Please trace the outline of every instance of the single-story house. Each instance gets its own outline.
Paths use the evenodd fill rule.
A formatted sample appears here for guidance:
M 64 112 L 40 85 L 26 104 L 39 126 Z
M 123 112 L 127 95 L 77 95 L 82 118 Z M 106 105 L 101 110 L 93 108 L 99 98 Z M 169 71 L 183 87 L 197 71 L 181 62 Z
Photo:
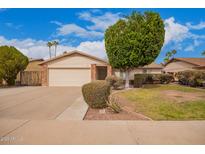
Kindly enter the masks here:
M 83 52 L 77 51 L 73 51 L 71 52 L 66 52 L 61 55 L 47 60 L 40 63 L 41 64 L 39 65 L 43 67 L 42 78 L 42 85 L 45 86 L 81 86 L 84 84 L 94 80 L 103 80 L 108 76 L 114 74 L 117 76 L 125 78 L 124 77 L 124 73 L 119 71 L 120 70 L 112 70 L 112 68 L 107 61 L 91 55 L 89 55 Z M 130 80 L 134 80 L 134 74 L 139 73 L 149 73 L 158 74 L 162 72 L 163 66 L 159 64 L 152 63 L 152 64 L 142 67 L 137 68 L 130 72 Z
M 87 54 L 82 52 L 76 51 L 71 51 L 73 52 L 68 52 L 56 57 L 46 60 L 39 64 L 43 67 L 42 80 L 42 85 L 45 86 L 80 86 L 93 80 L 103 80 L 105 79 L 107 75 L 111 75 L 112 73 L 112 69 L 111 67 L 106 60 L 101 59 Z
M 163 69 L 163 65 L 161 64 L 157 64 L 154 62 L 148 65 L 144 65 L 146 66 L 136 68 L 130 71 L 129 76 L 129 80 L 134 80 L 134 74 L 161 74 Z M 115 68 L 114 73 L 115 75 L 124 79 L 125 79 L 125 73 L 123 71 L 117 70 Z
M 205 58 L 173 58 L 170 60 L 166 63 L 165 63 L 163 71 L 167 73 L 174 73 L 187 70 L 204 70 L 205 72 Z

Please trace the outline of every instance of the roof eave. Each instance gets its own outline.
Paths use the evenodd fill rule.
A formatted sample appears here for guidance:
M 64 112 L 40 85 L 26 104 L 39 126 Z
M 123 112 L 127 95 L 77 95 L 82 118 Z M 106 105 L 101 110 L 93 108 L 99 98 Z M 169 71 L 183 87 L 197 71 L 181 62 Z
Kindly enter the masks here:
M 102 62 L 108 64 L 108 62 L 100 58 L 90 55 L 80 51 L 75 51 L 77 50 L 69 52 L 68 52 L 59 56 L 46 60 L 40 63 L 39 65 L 43 65 L 50 62 L 64 57 L 69 56 L 73 54 L 79 54 L 84 56 L 89 57 L 91 58 Z

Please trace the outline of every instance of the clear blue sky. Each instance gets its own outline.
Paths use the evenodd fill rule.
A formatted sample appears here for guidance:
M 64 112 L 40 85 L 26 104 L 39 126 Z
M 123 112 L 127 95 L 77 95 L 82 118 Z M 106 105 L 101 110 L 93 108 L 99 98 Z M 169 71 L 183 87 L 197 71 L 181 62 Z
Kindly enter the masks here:
M 176 48 L 177 52 L 176 57 L 201 57 L 201 53 L 205 48 L 205 9 L 0 9 L 0 45 L 14 45 L 26 55 L 33 58 L 48 58 L 48 49 L 46 46 L 46 42 L 50 40 L 57 40 L 61 43 L 58 48 L 58 54 L 60 54 L 64 51 L 77 49 L 104 58 L 106 55 L 104 49 L 104 30 L 110 25 L 123 16 L 128 15 L 134 10 L 142 12 L 150 10 L 158 12 L 164 20 L 166 31 L 166 36 L 164 46 L 159 56 L 156 60 L 157 63 L 162 62 L 166 52 Z

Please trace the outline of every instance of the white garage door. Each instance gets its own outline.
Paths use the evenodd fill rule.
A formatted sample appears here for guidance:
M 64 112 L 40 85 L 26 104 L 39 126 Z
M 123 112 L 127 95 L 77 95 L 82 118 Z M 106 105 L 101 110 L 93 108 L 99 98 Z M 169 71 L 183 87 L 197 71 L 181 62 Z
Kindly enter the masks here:
M 91 74 L 90 69 L 49 69 L 49 86 L 81 86 L 86 83 L 91 81 Z

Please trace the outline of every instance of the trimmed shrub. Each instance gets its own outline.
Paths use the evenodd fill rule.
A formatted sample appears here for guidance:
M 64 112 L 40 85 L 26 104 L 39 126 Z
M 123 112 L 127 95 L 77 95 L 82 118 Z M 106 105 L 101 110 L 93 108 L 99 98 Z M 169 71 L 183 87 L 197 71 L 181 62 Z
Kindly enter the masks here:
M 134 77 L 134 87 L 142 87 L 143 84 L 152 84 L 156 83 L 167 84 L 174 80 L 173 76 L 168 74 L 135 74 Z
M 189 80 L 191 77 L 193 73 L 192 71 L 185 71 L 181 72 L 178 72 L 176 75 L 177 79 L 178 77 L 178 82 L 183 85 L 189 85 Z
M 161 82 L 160 83 L 160 78 L 161 74 L 153 74 L 152 78 L 153 76 L 153 83 L 156 84 L 160 84 Z
M 169 74 L 161 74 L 159 77 L 160 83 L 163 84 L 167 84 L 174 80 L 173 76 Z
M 192 87 L 203 86 L 205 81 L 205 72 L 203 71 L 184 71 L 182 72 L 178 72 L 176 75 L 177 79 L 178 77 L 179 84 L 191 86 Z
M 143 87 L 141 86 L 145 83 L 146 79 L 146 74 L 135 74 L 134 77 L 134 87 Z
M 106 79 L 105 79 L 108 84 L 116 90 L 123 89 L 124 87 L 124 82 L 122 78 L 117 77 L 113 75 L 111 76 L 106 77 Z
M 124 89 L 124 80 L 121 78 L 117 78 L 115 84 L 114 82 L 113 87 L 115 90 Z
M 3 84 L 3 80 L 0 76 L 0 86 L 4 85 Z
M 147 74 L 146 78 L 145 81 L 146 79 L 145 83 L 149 84 L 153 84 L 154 82 L 154 75 L 150 74 Z
M 107 106 L 106 102 L 108 101 L 108 98 L 110 94 L 110 88 L 109 84 L 105 81 L 94 81 L 89 83 L 88 83 L 82 86 L 82 92 L 85 102 L 92 108 L 103 108 Z
M 116 82 L 117 78 L 115 75 L 110 75 L 112 76 L 107 76 L 106 79 L 105 79 L 110 86 L 113 87 L 114 83 Z

